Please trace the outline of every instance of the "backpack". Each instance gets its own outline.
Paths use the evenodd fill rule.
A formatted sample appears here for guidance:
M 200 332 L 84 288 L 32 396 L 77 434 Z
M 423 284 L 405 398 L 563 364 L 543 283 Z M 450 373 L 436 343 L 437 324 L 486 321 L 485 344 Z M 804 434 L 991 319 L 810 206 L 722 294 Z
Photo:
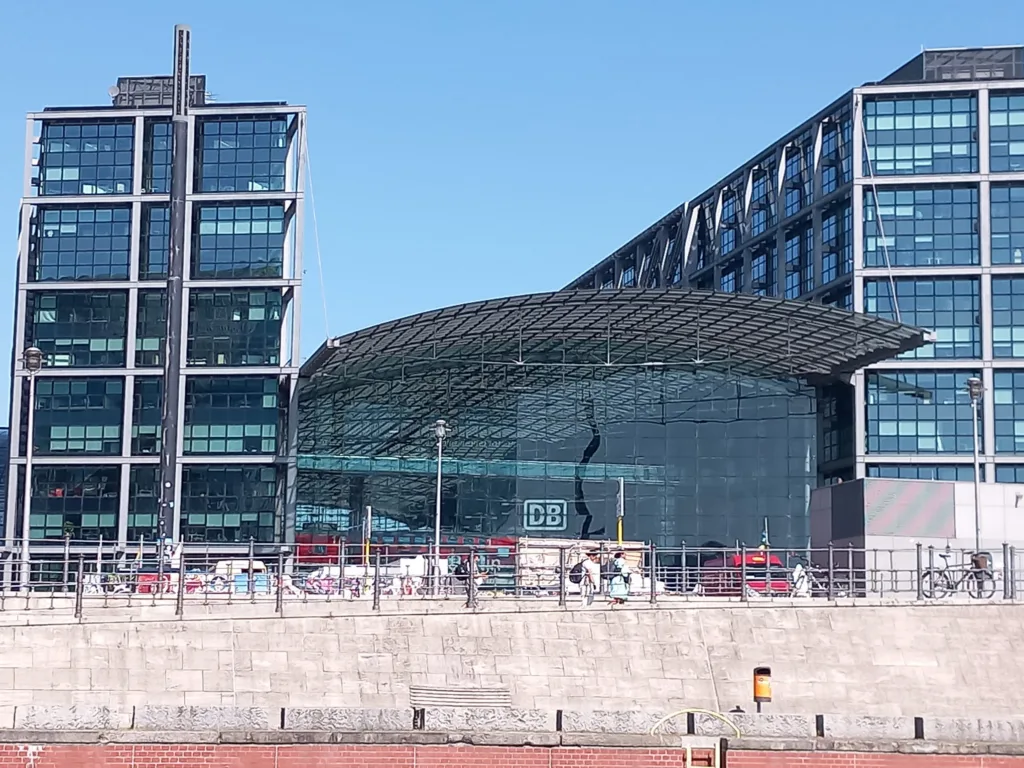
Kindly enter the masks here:
M 468 566 L 464 561 L 460 561 L 453 573 L 458 580 L 463 581 L 467 580 L 469 575 L 469 570 Z
M 614 560 L 610 560 L 603 565 L 601 571 L 601 580 L 605 583 L 610 583 L 612 579 L 619 575 L 619 569 Z
M 569 572 L 569 581 L 574 584 L 579 584 L 583 581 L 584 573 L 584 567 L 582 562 L 578 562 Z

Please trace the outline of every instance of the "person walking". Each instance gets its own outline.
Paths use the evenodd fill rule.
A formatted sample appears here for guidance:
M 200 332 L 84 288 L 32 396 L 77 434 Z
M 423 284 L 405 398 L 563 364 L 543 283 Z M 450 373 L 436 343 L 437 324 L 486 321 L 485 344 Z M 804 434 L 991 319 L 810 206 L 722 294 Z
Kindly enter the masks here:
M 609 593 L 613 605 L 621 605 L 625 603 L 629 596 L 631 571 L 625 559 L 623 550 L 615 553 L 612 563 L 612 570 L 613 575 L 610 581 Z
M 598 552 L 590 551 L 582 562 L 583 570 L 583 577 L 580 584 L 582 603 L 584 607 L 590 607 L 593 603 L 595 594 L 599 593 L 601 580 L 601 571 Z

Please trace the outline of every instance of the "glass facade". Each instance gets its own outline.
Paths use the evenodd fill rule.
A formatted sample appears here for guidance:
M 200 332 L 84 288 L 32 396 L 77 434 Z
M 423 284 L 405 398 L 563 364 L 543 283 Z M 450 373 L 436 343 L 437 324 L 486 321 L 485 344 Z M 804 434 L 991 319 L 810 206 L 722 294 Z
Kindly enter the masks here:
M 864 281 L 865 311 L 895 321 L 897 303 L 902 322 L 934 331 L 935 341 L 927 346 L 905 353 L 902 357 L 947 359 L 952 358 L 971 359 L 981 357 L 981 315 L 980 282 L 978 278 L 952 278 L 925 277 L 919 278 L 873 279 Z M 893 301 L 893 283 L 896 291 L 896 302 Z
M 56 121 L 44 123 L 40 144 L 39 166 L 40 170 L 39 191 L 41 195 L 67 196 L 117 194 L 131 194 L 132 188 L 134 123 L 130 121 L 81 121 L 67 122 Z
M 334 471 L 300 472 L 299 504 L 359 509 L 372 504 L 375 521 L 426 533 L 433 525 L 435 484 L 433 420 L 442 413 L 453 427 L 443 465 L 442 528 L 450 533 L 607 538 L 614 535 L 618 478 L 624 478 L 626 538 L 669 545 L 758 541 L 766 518 L 777 546 L 805 546 L 809 532 L 805 506 L 817 472 L 815 392 L 795 383 L 670 370 L 607 373 L 586 367 L 451 366 L 411 367 L 329 387 L 325 394 L 304 393 L 300 405 L 300 455 L 322 456 Z M 540 501 L 556 509 L 554 521 L 538 521 L 533 511 Z
M 129 276 L 131 214 L 128 207 L 69 206 L 60 208 L 48 207 L 40 210 L 31 236 L 29 265 L 30 281 L 126 280 Z
M 950 94 L 935 97 L 917 96 L 877 96 L 864 102 L 864 128 L 867 146 L 863 172 L 865 176 L 880 175 L 978 173 L 977 98 L 973 95 Z
M 1024 170 L 1024 94 L 1001 94 L 993 93 L 990 99 L 989 109 L 990 141 L 990 170 L 994 172 L 1014 172 Z
M 28 319 L 23 348 L 37 346 L 44 354 L 46 367 L 124 367 L 126 360 L 127 291 L 73 291 L 43 292 L 28 293 L 26 315 Z
M 897 479 L 955 481 L 969 482 L 974 480 L 974 465 L 931 464 L 876 464 L 867 466 L 867 477 Z M 982 468 L 982 476 L 984 479 L 984 468 Z
M 1024 371 L 1004 371 L 993 374 L 993 392 L 995 427 L 995 453 L 1024 454 Z
M 1024 357 L 1024 274 L 1020 277 L 992 277 L 992 350 L 994 358 L 1017 358 Z
M 980 372 L 910 371 L 888 371 L 869 371 L 865 374 L 867 391 L 866 412 L 866 450 L 868 454 L 900 454 L 973 453 L 972 407 L 966 392 L 967 380 Z
M 1024 265 L 1024 186 L 1006 186 L 993 184 L 990 191 L 991 199 L 991 260 L 994 265 Z
M 206 204 L 198 207 L 193 232 L 192 265 L 192 278 L 200 279 L 279 278 L 283 273 L 285 230 L 285 213 L 283 205 L 256 205 Z
M 877 191 L 877 205 L 874 190 L 867 190 L 864 195 L 864 266 L 869 267 L 980 265 L 978 188 L 966 187 L 888 189 Z
M 12 465 L 17 479 L 0 508 L 17 510 L 16 519 L 5 520 L 6 537 L 19 538 L 24 497 L 30 496 L 33 538 L 103 539 L 112 546 L 157 537 L 164 366 L 166 362 L 166 284 L 170 243 L 169 195 L 174 141 L 170 121 L 152 110 L 118 104 L 104 109 L 100 120 L 79 109 L 51 109 L 28 116 L 35 128 L 25 147 L 29 193 L 20 204 L 25 237 L 19 241 L 17 301 L 11 422 L 16 441 Z M 178 457 L 184 480 L 172 533 L 191 541 L 238 542 L 238 555 L 247 551 L 249 538 L 268 543 L 283 535 L 287 496 L 279 486 L 287 461 L 288 416 L 297 390 L 297 273 L 284 286 L 285 263 L 297 264 L 302 255 L 286 231 L 305 205 L 298 188 L 305 159 L 299 152 L 305 124 L 301 108 L 258 103 L 249 115 L 219 114 L 211 103 L 194 112 L 190 173 L 188 241 L 184 243 L 186 322 L 183 333 L 180 429 L 184 455 Z M 31 345 L 43 351 L 43 369 L 31 380 L 20 361 L 21 351 Z M 24 468 L 29 451 L 34 459 L 30 478 Z M 191 196 L 213 192 L 216 202 Z

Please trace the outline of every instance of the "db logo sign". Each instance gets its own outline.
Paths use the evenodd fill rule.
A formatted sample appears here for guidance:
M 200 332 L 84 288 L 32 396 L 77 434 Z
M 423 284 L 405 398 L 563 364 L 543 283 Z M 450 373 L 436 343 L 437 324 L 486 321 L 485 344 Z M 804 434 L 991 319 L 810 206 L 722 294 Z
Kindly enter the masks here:
M 528 500 L 523 502 L 523 528 L 528 531 L 565 531 L 568 523 L 567 504 L 564 500 Z

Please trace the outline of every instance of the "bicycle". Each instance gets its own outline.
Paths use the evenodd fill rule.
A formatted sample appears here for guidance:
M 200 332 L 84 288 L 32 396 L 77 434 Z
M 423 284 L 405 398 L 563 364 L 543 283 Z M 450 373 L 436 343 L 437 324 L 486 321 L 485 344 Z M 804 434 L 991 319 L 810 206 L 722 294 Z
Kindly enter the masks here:
M 986 553 L 976 553 L 971 556 L 969 567 L 951 565 L 949 561 L 953 553 L 947 551 L 939 554 L 944 563 L 942 567 L 926 569 L 922 575 L 922 592 L 927 599 L 941 599 L 965 587 L 971 597 L 977 599 L 989 599 L 995 594 L 996 586 L 993 571 L 988 567 L 991 557 Z

